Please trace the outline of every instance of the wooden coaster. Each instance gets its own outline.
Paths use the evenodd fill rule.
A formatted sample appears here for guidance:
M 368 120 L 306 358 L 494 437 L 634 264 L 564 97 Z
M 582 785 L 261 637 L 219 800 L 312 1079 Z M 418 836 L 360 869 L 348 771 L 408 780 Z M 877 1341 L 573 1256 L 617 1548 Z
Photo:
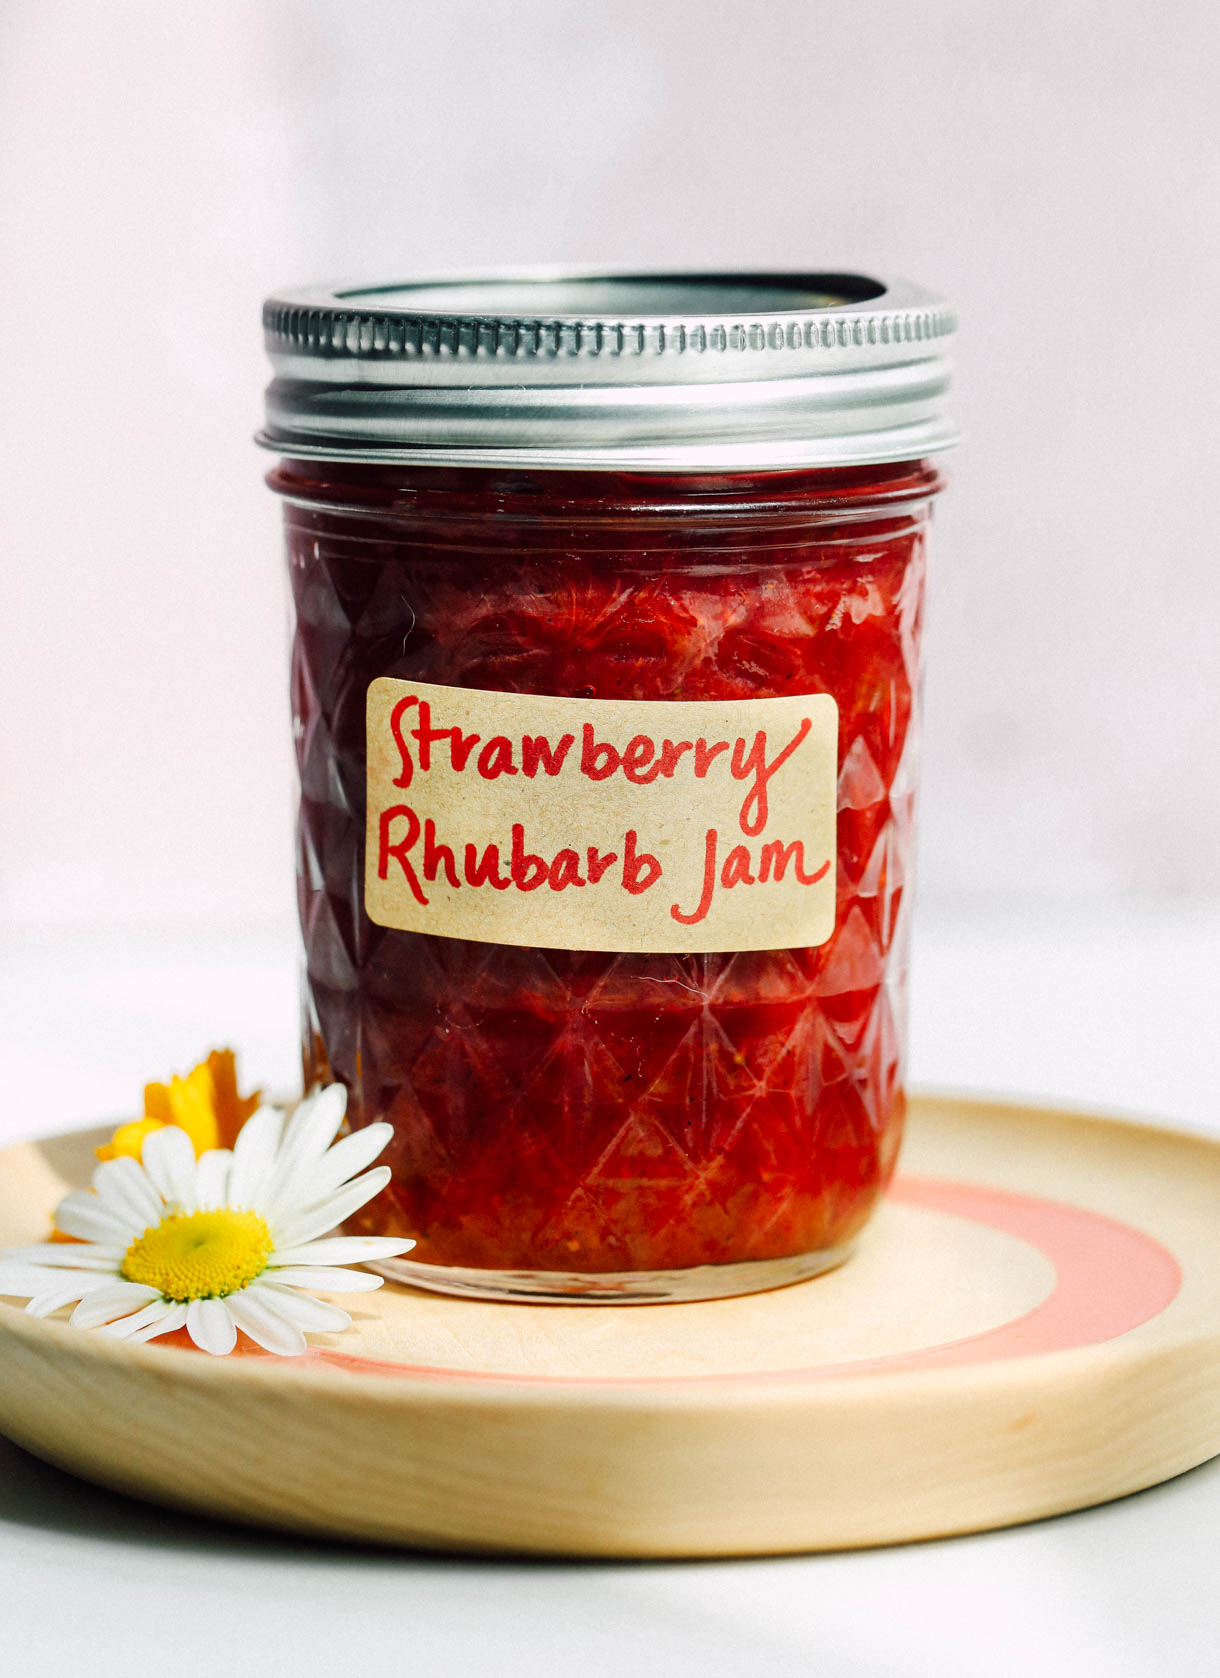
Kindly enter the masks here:
M 352 1331 L 315 1338 L 306 1358 L 282 1361 L 253 1351 L 218 1361 L 179 1344 L 126 1345 L 0 1304 L 0 1429 L 33 1453 L 92 1480 L 159 1503 L 278 1528 L 431 1547 L 612 1556 L 730 1555 L 860 1546 L 989 1528 L 1090 1505 L 1160 1482 L 1220 1452 L 1220 1142 L 1117 1120 L 1012 1105 L 930 1097 L 915 1100 L 900 1179 L 847 1265 L 807 1283 L 738 1300 L 650 1307 L 494 1305 L 393 1287 L 343 1300 L 359 1314 Z M 96 1132 L 12 1148 L 0 1154 L 0 1245 L 43 1240 L 57 1198 L 89 1178 Z

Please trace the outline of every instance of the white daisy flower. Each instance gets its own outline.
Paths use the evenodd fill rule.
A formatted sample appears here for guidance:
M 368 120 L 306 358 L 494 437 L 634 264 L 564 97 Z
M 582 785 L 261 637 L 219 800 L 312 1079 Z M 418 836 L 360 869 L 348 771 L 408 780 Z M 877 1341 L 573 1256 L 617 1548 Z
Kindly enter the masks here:
M 143 1143 L 142 1163 L 125 1156 L 103 1163 L 93 1172 L 93 1191 L 71 1192 L 56 1209 L 56 1225 L 79 1240 L 0 1251 L 0 1294 L 28 1298 L 27 1311 L 42 1317 L 73 1304 L 72 1324 L 141 1343 L 184 1326 L 198 1348 L 219 1356 L 234 1350 L 238 1328 L 268 1352 L 293 1356 L 306 1350 L 305 1333 L 338 1331 L 351 1325 L 348 1313 L 306 1291 L 357 1292 L 381 1287 L 382 1277 L 338 1267 L 400 1255 L 416 1244 L 409 1239 L 325 1236 L 383 1188 L 391 1174 L 387 1167 L 365 1170 L 389 1142 L 392 1126 L 374 1123 L 334 1142 L 346 1109 L 346 1089 L 337 1083 L 305 1098 L 288 1121 L 278 1109 L 263 1106 L 242 1126 L 232 1150 L 208 1150 L 198 1158 L 185 1131 L 173 1126 L 150 1133 Z

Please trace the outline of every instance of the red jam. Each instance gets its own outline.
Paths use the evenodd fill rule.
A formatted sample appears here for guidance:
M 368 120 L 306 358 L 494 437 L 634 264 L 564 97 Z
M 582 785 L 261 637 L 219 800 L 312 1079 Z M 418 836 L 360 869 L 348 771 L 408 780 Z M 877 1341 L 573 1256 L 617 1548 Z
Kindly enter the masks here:
M 390 1120 L 392 1182 L 356 1227 L 417 1237 L 421 1264 L 586 1273 L 681 1269 L 842 1249 L 864 1222 L 892 1172 L 903 1123 L 903 1022 L 924 537 L 936 475 L 925 462 L 724 478 L 288 463 L 270 481 L 284 495 L 296 624 L 292 690 L 301 793 L 297 866 L 307 966 L 306 1078 L 343 1080 L 353 1124 Z M 365 693 L 381 676 L 483 689 L 596 699 L 736 699 L 829 692 L 840 709 L 835 933 L 820 947 L 723 954 L 609 954 L 503 946 L 382 928 L 364 914 Z

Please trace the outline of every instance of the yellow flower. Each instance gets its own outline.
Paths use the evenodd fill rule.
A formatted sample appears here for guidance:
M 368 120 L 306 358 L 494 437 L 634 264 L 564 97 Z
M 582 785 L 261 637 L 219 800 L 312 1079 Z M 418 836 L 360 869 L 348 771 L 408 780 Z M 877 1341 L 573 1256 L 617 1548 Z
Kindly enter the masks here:
M 89 1189 L 70 1192 L 55 1210 L 55 1227 L 74 1238 L 69 1246 L 52 1242 L 0 1251 L 0 1296 L 27 1299 L 30 1313 L 44 1317 L 73 1305 L 72 1324 L 140 1343 L 183 1329 L 202 1351 L 221 1356 L 234 1351 L 240 1333 L 268 1352 L 289 1356 L 307 1351 L 306 1334 L 337 1332 L 352 1325 L 349 1313 L 313 1293 L 364 1292 L 381 1286 L 381 1278 L 348 1267 L 398 1256 L 416 1245 L 411 1239 L 333 1236 L 328 1233 L 387 1186 L 389 1168 L 367 1169 L 394 1134 L 389 1123 L 370 1124 L 336 1142 L 345 1115 L 346 1090 L 339 1084 L 306 1095 L 290 1120 L 279 1110 L 264 1106 L 244 1125 L 232 1149 L 211 1149 L 197 1159 L 191 1140 L 178 1126 L 162 1125 L 147 1134 L 141 1162 L 121 1156 L 96 1166 Z
M 125 1156 L 140 1161 L 147 1136 L 168 1126 L 175 1126 L 187 1133 L 197 1157 L 210 1149 L 231 1149 L 242 1126 L 259 1106 L 261 1091 L 243 1098 L 238 1091 L 235 1054 L 229 1049 L 213 1051 L 185 1077 L 174 1075 L 169 1084 L 151 1083 L 144 1088 L 144 1117 L 118 1127 L 109 1143 L 96 1149 L 97 1157 L 104 1162 Z

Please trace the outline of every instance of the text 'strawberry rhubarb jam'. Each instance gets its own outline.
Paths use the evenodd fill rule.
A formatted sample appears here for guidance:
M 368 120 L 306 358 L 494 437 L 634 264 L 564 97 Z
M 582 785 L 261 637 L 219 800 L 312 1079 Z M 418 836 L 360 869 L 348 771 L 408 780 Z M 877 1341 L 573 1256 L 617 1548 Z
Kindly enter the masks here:
M 270 300 L 265 318 L 274 377 L 262 441 L 278 453 L 296 621 L 291 692 L 301 787 L 297 868 L 305 949 L 305 1079 L 342 1079 L 353 1125 L 389 1120 L 392 1181 L 355 1227 L 418 1238 L 411 1257 L 385 1267 L 402 1280 L 490 1297 L 607 1301 L 705 1298 L 760 1289 L 814 1274 L 842 1260 L 892 1174 L 903 1123 L 904 1005 L 926 531 L 938 479 L 931 460 L 954 441 L 943 412 L 950 310 L 915 288 L 844 275 L 575 276 L 317 289 Z

